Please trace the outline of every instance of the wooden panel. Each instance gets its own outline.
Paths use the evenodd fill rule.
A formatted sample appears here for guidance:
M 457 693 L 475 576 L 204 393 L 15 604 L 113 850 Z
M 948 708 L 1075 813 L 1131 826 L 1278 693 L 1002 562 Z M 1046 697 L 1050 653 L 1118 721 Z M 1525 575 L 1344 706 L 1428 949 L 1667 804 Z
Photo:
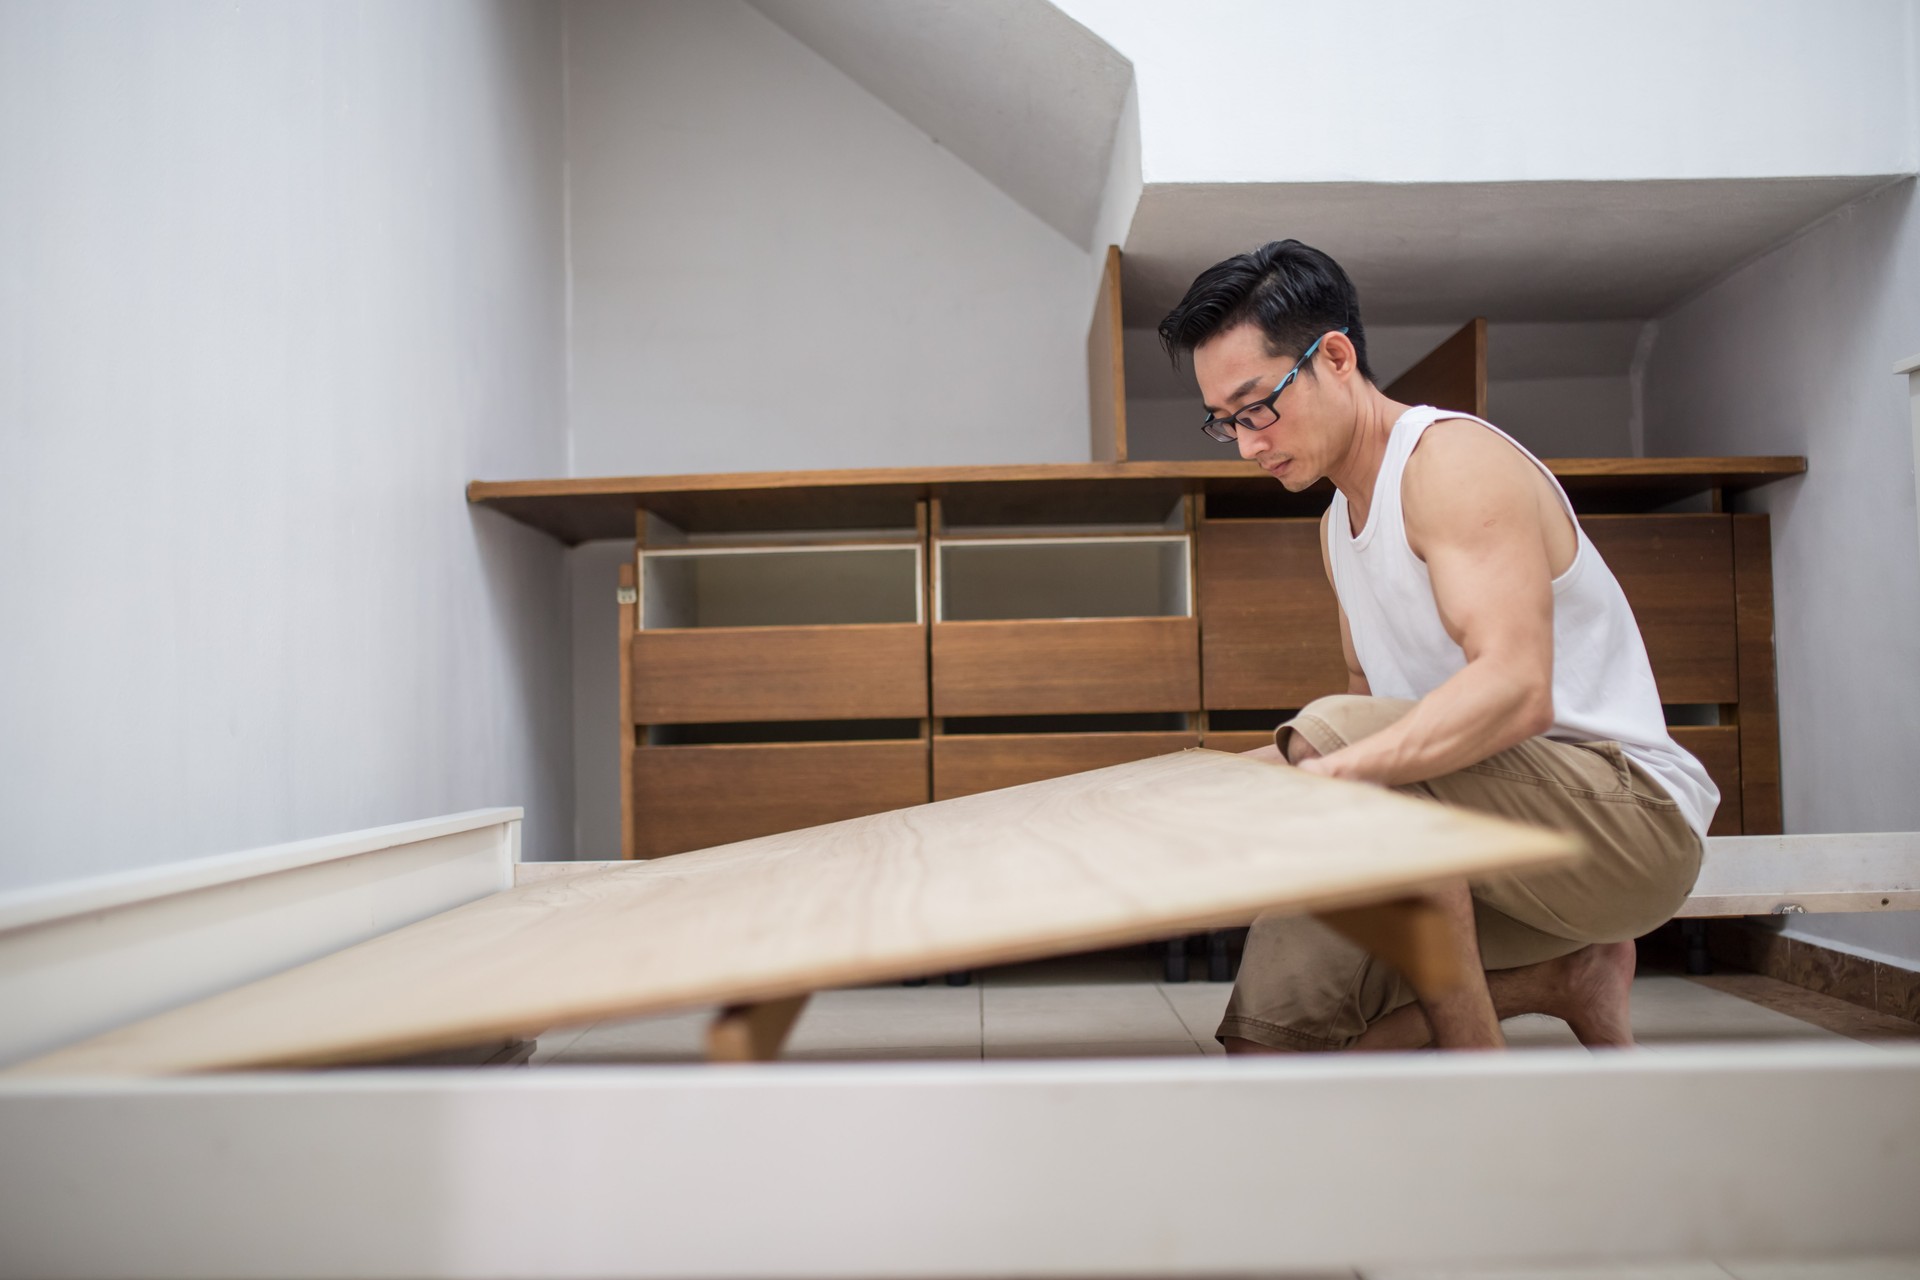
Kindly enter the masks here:
M 1733 703 L 1738 697 L 1735 637 L 1731 517 L 1716 515 L 1584 516 L 1581 525 L 1621 584 L 1640 627 L 1663 703 Z
M 932 699 L 934 716 L 1117 713 L 1198 709 L 1199 701 L 1198 629 L 1193 617 L 936 623 L 932 627 Z
M 644 748 L 636 752 L 632 777 L 638 855 L 648 859 L 922 804 L 928 799 L 928 756 L 924 739 L 891 742 L 764 744 Z
M 1198 593 L 1205 705 L 1224 710 L 1303 706 L 1318 696 L 1347 692 L 1348 676 L 1339 638 L 1338 607 L 1322 563 L 1318 520 L 1203 521 L 1200 526 Z
M 1769 516 L 1757 514 L 1732 516 L 1736 640 L 1738 651 L 1738 705 L 1736 711 L 1740 732 L 1740 778 L 1744 834 L 1775 834 L 1783 830 L 1774 638 L 1774 613 Z
M 1178 491 L 1182 488 L 1271 494 L 1277 486 L 1242 460 L 1225 457 L 1209 461 L 1153 461 L 804 471 L 470 482 L 466 497 L 573 544 L 586 540 L 631 536 L 636 505 L 642 505 L 689 532 L 904 527 L 912 525 L 914 503 L 939 494 L 985 503 L 1047 505 L 1068 523 L 1085 518 L 1074 508 L 1120 487 Z M 1585 493 L 1603 493 L 1612 501 L 1663 503 L 1716 488 L 1740 490 L 1806 472 L 1804 456 L 1547 459 L 1548 466 L 1578 502 Z
M 724 628 L 635 633 L 632 649 L 633 715 L 636 724 L 653 724 L 923 717 L 927 714 L 926 629 L 913 623 L 835 626 Z
M 1240 753 L 1274 745 L 1273 731 L 1229 730 L 1208 732 L 1203 735 L 1202 746 L 1208 749 L 1231 753 Z
M 1743 833 L 1740 752 L 1740 731 L 1734 725 L 1715 726 L 1672 726 L 1669 731 L 1676 743 L 1698 759 L 1721 792 L 1721 800 L 1709 830 L 1711 836 L 1738 835 Z
M 1125 732 L 1121 733 L 1067 734 L 943 735 L 933 738 L 933 797 L 938 801 L 1153 757 L 1199 746 L 1198 735 L 1190 733 Z
M 1105 264 L 1087 337 L 1091 456 L 1095 462 L 1124 462 L 1127 458 L 1126 411 L 1121 293 L 1120 249 L 1110 245 L 1107 250 Z
M 637 601 L 638 566 L 633 560 L 620 565 L 617 579 L 618 643 L 616 662 L 619 675 L 618 704 L 618 777 L 632 777 L 632 758 L 635 745 L 636 731 L 633 715 L 633 664 L 631 659 L 637 604 L 619 598 L 631 592 Z M 621 858 L 635 858 L 634 817 L 631 790 L 623 787 L 621 797 Z
M 1484 417 L 1486 413 L 1486 319 L 1475 317 L 1383 390 L 1389 398 L 1408 404 L 1427 404 Z
M 15 1068 L 14 1075 L 152 1074 L 368 1060 L 673 1009 L 770 1001 L 824 989 L 1164 938 L 1209 920 L 1246 918 L 1265 908 L 1312 912 L 1388 900 L 1443 880 L 1574 861 L 1580 852 L 1570 837 L 1217 753 L 1192 751 L 806 831 L 517 888 L 431 918 L 315 962 L 107 1034 Z

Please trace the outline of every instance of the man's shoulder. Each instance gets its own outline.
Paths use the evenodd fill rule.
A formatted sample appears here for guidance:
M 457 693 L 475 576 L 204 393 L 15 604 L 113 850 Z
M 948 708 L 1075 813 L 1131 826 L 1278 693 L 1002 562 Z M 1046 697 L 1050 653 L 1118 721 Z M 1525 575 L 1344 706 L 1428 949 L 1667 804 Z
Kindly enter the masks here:
M 1531 504 L 1540 473 L 1536 465 L 1519 447 L 1499 433 L 1470 418 L 1450 417 L 1438 419 L 1425 429 L 1407 461 L 1402 480 L 1402 503 L 1410 520 L 1466 518 L 1506 502 Z

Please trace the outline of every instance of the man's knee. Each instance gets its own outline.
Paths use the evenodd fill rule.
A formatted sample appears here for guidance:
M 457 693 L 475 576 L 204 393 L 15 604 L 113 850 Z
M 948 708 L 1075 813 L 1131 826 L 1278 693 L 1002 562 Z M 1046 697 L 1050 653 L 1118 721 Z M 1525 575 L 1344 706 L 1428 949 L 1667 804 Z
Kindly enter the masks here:
M 1315 755 L 1326 755 L 1383 729 L 1404 716 L 1415 704 L 1409 700 L 1362 695 L 1343 694 L 1324 696 L 1311 702 L 1276 731 L 1276 742 L 1294 764 Z

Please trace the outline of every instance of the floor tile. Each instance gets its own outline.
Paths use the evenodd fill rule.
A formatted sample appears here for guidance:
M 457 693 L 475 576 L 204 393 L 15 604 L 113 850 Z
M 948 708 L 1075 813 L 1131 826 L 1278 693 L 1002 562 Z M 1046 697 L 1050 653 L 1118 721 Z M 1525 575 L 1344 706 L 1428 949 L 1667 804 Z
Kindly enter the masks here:
M 1655 976 L 1636 979 L 1632 994 L 1632 1017 L 1636 1041 L 1648 1047 L 1721 1041 L 1769 1041 L 1832 1040 L 1841 1038 L 1828 1030 L 1678 976 Z
M 714 1013 L 709 1009 L 635 1019 L 611 1021 L 595 1024 L 545 1061 L 542 1065 L 672 1062 L 703 1061 L 705 1034 Z
M 1153 983 L 984 987 L 981 992 L 985 1046 L 989 1048 L 1020 1044 L 1141 1043 L 1179 1041 L 1192 1042 L 1193 1036 Z
M 1149 1042 L 1041 1043 L 1023 1043 L 987 1044 L 984 1053 L 985 1059 L 1103 1058 L 1197 1057 L 1202 1055 L 1200 1047 L 1190 1039 L 1184 1038 L 1178 1040 Z
M 1726 1261 L 1721 1264 L 1735 1280 L 1920 1280 L 1920 1255 L 1898 1258 L 1865 1258 L 1806 1261 Z
M 893 1045 L 880 1047 L 851 1045 L 835 1047 L 790 1048 L 782 1053 L 781 1060 L 798 1062 L 923 1061 L 982 1061 L 982 1051 L 979 1042 L 948 1046 L 926 1045 Z
M 1191 982 L 1178 984 L 1158 983 L 1157 988 L 1173 1009 L 1193 1040 L 1217 1044 L 1214 1037 L 1225 1010 L 1232 988 L 1230 983 Z
M 812 997 L 788 1040 L 790 1054 L 819 1051 L 832 1052 L 856 1049 L 889 1049 L 970 1047 L 976 1057 L 981 1043 L 981 990 L 976 986 L 958 988 L 931 985 L 919 988 L 862 988 L 824 992 Z
M 1859 1041 L 1883 1043 L 1920 1041 L 1920 1024 L 1885 1012 L 1867 1009 L 1830 996 L 1758 974 L 1748 973 L 1728 973 L 1688 978 L 1693 983 L 1737 997 Z

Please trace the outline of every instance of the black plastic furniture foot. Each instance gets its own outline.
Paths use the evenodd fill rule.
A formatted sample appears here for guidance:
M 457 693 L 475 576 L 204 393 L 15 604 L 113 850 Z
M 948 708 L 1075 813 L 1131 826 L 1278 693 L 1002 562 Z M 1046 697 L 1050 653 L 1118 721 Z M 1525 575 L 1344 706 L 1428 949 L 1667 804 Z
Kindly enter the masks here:
M 1166 941 L 1164 953 L 1164 980 L 1169 983 L 1185 983 L 1188 979 L 1187 939 L 1182 937 Z

